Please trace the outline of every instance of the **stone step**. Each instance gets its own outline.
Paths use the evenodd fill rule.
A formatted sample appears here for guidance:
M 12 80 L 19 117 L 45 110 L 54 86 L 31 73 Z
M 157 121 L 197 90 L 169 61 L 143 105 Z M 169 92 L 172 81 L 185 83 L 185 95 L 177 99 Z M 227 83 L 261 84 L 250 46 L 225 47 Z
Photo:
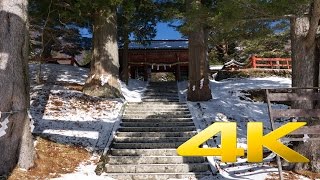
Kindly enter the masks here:
M 204 172 L 202 173 L 108 173 L 107 176 L 110 177 L 114 178 L 118 180 L 159 180 L 178 179 L 193 180 L 197 180 L 211 175 L 211 173 L 209 172 Z
M 165 123 L 170 122 L 177 123 L 181 122 L 179 123 L 186 122 L 192 122 L 194 121 L 190 118 L 164 118 L 158 119 L 160 118 L 156 119 L 146 119 L 142 118 L 144 119 L 122 119 L 122 122 L 154 122 Z
M 179 102 L 179 98 L 164 98 L 150 97 L 144 98 L 143 96 L 142 101 L 147 102 L 160 102 L 158 101 L 165 102 Z
M 121 127 L 117 130 L 120 132 L 179 132 L 190 131 L 194 131 L 196 130 L 195 126 L 185 126 L 183 127 Z
M 149 83 L 150 87 L 152 85 L 164 85 L 162 84 L 167 85 L 172 85 L 177 86 L 177 82 L 175 81 L 150 81 Z
M 173 148 L 177 148 L 182 144 L 185 142 L 181 142 L 163 143 L 119 143 L 113 142 L 112 145 L 113 148 L 120 149 L 162 149 Z
M 187 107 L 187 104 L 182 102 L 176 102 L 172 103 L 168 102 L 170 103 L 166 102 L 131 102 L 127 103 L 128 107 L 129 105 L 132 106 L 138 106 L 145 105 L 150 106 L 148 105 L 161 106 L 182 106 Z
M 166 96 L 172 97 L 170 96 L 177 97 L 178 95 L 178 93 L 165 92 L 160 94 L 160 93 L 153 92 L 149 91 L 150 92 L 146 92 L 142 95 L 145 96 L 159 96 L 168 97 Z
M 115 143 L 166 143 L 185 142 L 191 138 L 185 137 L 115 137 L 114 140 Z
M 142 98 L 146 98 L 144 99 L 148 98 L 161 99 L 178 99 L 179 98 L 177 94 L 167 95 L 166 96 L 164 95 L 154 94 L 156 95 L 148 95 L 144 94 Z
M 174 164 L 193 163 L 205 163 L 206 161 L 204 157 L 191 157 L 171 156 L 108 156 L 108 164 L 113 164 L 117 165 L 126 164 Z
M 176 90 L 177 88 L 177 84 L 152 84 L 154 85 L 149 85 L 148 84 L 147 89 L 156 89 L 171 90 Z
M 147 85 L 152 86 L 163 86 L 164 85 L 169 86 L 173 86 L 177 87 L 177 82 L 175 81 L 170 81 L 156 82 L 152 82 L 154 81 L 148 83 L 150 84 Z
M 177 100 L 173 99 L 172 99 L 141 99 L 145 102 L 179 102 L 178 98 Z
M 151 122 L 147 122 L 141 121 L 139 122 L 122 122 L 120 125 L 120 126 L 125 127 L 173 127 L 188 126 L 192 126 L 195 124 L 191 121 L 192 122 L 156 122 L 158 121 Z
M 129 109 L 133 108 L 136 109 L 136 108 L 141 109 L 147 108 L 154 109 L 158 108 L 159 109 L 175 109 L 184 108 L 188 108 L 188 107 L 185 103 L 184 105 L 176 104 L 163 104 L 165 103 L 169 103 L 167 102 L 158 102 L 160 104 L 157 104 L 157 102 L 144 102 L 146 104 L 132 104 L 125 106 Z M 175 102 L 173 103 L 178 103 L 179 102 Z M 170 102 L 172 103 L 174 102 Z
M 153 115 L 143 114 L 127 115 L 126 114 L 122 116 L 124 117 L 122 118 L 126 119 L 130 118 L 131 119 L 135 119 L 144 118 L 148 119 L 153 118 L 159 118 L 157 119 L 162 118 L 192 118 L 192 115 L 191 114 L 187 114 L 183 115 L 185 114 L 180 115 L 168 114 Z
M 150 105 L 144 105 L 138 106 L 140 105 L 134 106 L 130 106 L 126 107 L 126 110 L 140 110 L 144 111 L 149 110 L 158 110 L 158 111 L 162 110 L 166 111 L 169 110 L 167 111 L 178 110 L 189 110 L 187 106 L 173 105 L 159 105 L 157 106 L 152 104 Z
M 183 132 L 117 132 L 116 135 L 118 137 L 187 137 L 189 138 L 195 136 L 197 133 L 197 131 L 185 131 Z
M 147 113 L 160 113 L 164 114 L 169 113 L 187 113 L 191 114 L 190 113 L 189 109 L 155 109 L 157 108 L 152 109 L 148 108 L 149 109 L 143 108 L 145 109 L 140 108 L 142 109 L 127 109 L 123 112 L 126 113 L 133 113 L 138 114 L 138 113 L 142 114 Z
M 129 107 L 131 108 L 127 108 L 126 107 L 125 112 L 137 112 L 141 113 L 148 112 L 156 112 L 154 111 L 159 112 L 185 112 L 190 110 L 187 108 L 167 108 L 151 107 L 153 108 L 149 107 Z
M 175 93 L 173 92 L 177 92 L 179 91 L 175 88 L 177 87 L 168 87 L 168 89 L 161 88 L 157 87 L 149 87 L 151 86 L 147 87 L 146 91 L 144 92 L 170 92 Z
M 178 88 L 177 87 L 177 83 L 176 82 L 172 83 L 164 82 L 155 82 L 157 83 L 152 83 L 151 85 L 150 83 L 146 86 L 149 87 L 160 87 L 161 88 L 166 87 L 170 87 L 174 89 Z
M 119 149 L 111 148 L 110 153 L 113 156 L 149 156 L 178 156 L 176 149 Z
M 147 90 L 143 92 L 146 93 L 155 93 L 159 94 L 164 93 L 179 93 L 177 92 L 179 91 L 174 88 L 170 89 L 166 89 L 152 88 L 148 88 L 150 89 L 145 89 Z
M 177 86 L 175 84 L 174 86 L 170 85 L 154 85 L 152 86 L 147 86 L 147 88 L 145 89 L 150 90 L 168 90 L 166 91 L 171 90 L 177 90 Z
M 167 115 L 174 116 L 182 116 L 180 115 L 187 116 L 191 116 L 190 112 L 188 111 L 181 111 L 179 112 L 146 112 L 142 113 L 136 112 L 126 112 L 125 111 L 124 116 L 137 116 L 142 115 L 149 116 L 153 115 L 156 116 L 160 115 L 158 116 L 169 116 Z
M 108 173 L 177 173 L 198 172 L 208 172 L 210 167 L 208 163 L 191 163 L 189 164 L 146 164 L 132 165 L 134 164 L 126 165 L 106 165 L 105 168 L 105 172 Z

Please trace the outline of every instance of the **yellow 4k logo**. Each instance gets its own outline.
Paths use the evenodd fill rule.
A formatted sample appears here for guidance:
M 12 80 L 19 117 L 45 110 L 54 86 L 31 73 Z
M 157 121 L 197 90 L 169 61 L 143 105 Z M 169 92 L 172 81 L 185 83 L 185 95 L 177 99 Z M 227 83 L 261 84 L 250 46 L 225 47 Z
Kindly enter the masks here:
M 180 156 L 221 156 L 221 160 L 224 162 L 236 162 L 237 156 L 244 156 L 244 148 L 237 148 L 237 124 L 232 122 L 216 122 L 180 146 L 177 151 Z M 269 149 L 289 162 L 309 162 L 309 160 L 305 157 L 293 150 L 289 148 L 277 140 L 307 124 L 304 122 L 292 122 L 285 125 L 273 131 L 266 135 L 263 135 L 263 123 L 259 122 L 252 122 L 247 124 L 247 154 L 248 162 L 262 162 L 263 158 L 263 146 Z M 215 135 L 221 131 L 221 148 L 200 148 L 200 146 L 210 138 Z

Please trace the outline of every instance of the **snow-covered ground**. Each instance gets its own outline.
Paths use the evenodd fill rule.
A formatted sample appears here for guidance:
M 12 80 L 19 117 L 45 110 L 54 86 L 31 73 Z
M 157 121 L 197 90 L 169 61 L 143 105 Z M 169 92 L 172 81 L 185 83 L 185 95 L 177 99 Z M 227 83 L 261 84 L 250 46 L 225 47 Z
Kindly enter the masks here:
M 78 68 L 70 66 L 47 64 L 43 66 L 43 73 L 42 75 L 45 83 L 41 85 L 36 85 L 34 81 L 35 65 L 30 65 L 31 80 L 31 108 L 30 113 L 34 122 L 35 127 L 32 133 L 39 134 L 57 142 L 64 144 L 70 144 L 83 146 L 92 151 L 103 150 L 105 147 L 115 122 L 119 120 L 119 113 L 123 104 L 122 100 L 111 100 L 103 98 L 91 97 L 84 94 L 75 88 L 84 83 L 88 73 L 87 69 Z
M 113 100 L 86 96 L 78 89 L 80 85 L 84 83 L 88 73 L 88 69 L 76 68 L 71 66 L 55 65 L 43 65 L 43 76 L 46 83 L 42 85 L 36 85 L 34 80 L 36 69 L 35 65 L 30 65 L 31 85 L 31 106 L 30 113 L 35 125 L 34 132 L 40 134 L 60 143 L 66 144 L 81 145 L 94 152 L 103 150 L 107 145 L 113 130 L 120 119 L 119 115 L 125 102 L 140 102 L 142 94 L 146 88 L 147 83 L 136 80 L 130 80 L 128 86 L 121 82 L 121 87 L 125 100 L 121 99 Z M 260 121 L 264 122 L 266 131 L 270 130 L 267 109 L 267 104 L 260 102 L 254 102 L 247 99 L 241 90 L 256 89 L 275 87 L 286 87 L 290 86 L 290 79 L 274 77 L 266 78 L 238 79 L 231 79 L 219 82 L 215 81 L 210 81 L 213 99 L 207 102 L 187 102 L 193 115 L 197 127 L 199 131 L 204 129 L 214 122 L 224 121 L 229 121 L 238 122 L 238 139 L 239 145 L 245 146 L 246 126 L 247 122 Z M 236 163 L 220 163 L 218 159 L 211 157 L 208 160 L 214 165 L 219 165 L 221 168 L 218 175 L 213 177 L 209 177 L 205 180 L 222 179 L 265 179 L 269 177 L 270 173 L 277 173 L 277 169 L 269 164 L 270 158 L 263 163 L 253 164 L 246 163 L 246 159 L 241 159 Z M 58 179 L 62 180 L 67 179 L 93 179 L 91 180 L 110 179 L 105 176 L 97 176 L 94 172 L 99 155 L 94 154 L 90 161 L 81 163 L 74 173 L 63 175 Z M 180 100 L 185 101 L 187 89 L 187 82 L 182 82 L 178 84 L 179 88 Z M 213 146 L 212 142 L 208 142 L 209 146 Z M 219 144 L 219 140 L 215 143 Z
M 141 101 L 141 95 L 145 89 L 147 83 L 136 80 L 130 80 L 128 86 L 121 82 L 121 89 L 125 99 L 108 99 L 88 96 L 82 93 L 79 89 L 84 84 L 89 72 L 88 69 L 62 65 L 48 64 L 42 65 L 42 72 L 43 84 L 39 85 L 35 84 L 35 77 L 38 66 L 31 63 L 29 72 L 30 76 L 30 91 L 31 99 L 30 115 L 34 124 L 33 133 L 38 134 L 43 137 L 46 137 L 58 143 L 75 145 L 84 147 L 88 150 L 94 152 L 91 161 L 80 164 L 75 173 L 63 175 L 60 179 L 106 179 L 106 177 L 97 176 L 94 171 L 96 166 L 95 162 L 100 158 L 95 152 L 102 152 L 107 146 L 113 131 L 120 119 L 120 112 L 125 102 L 137 102 Z
M 287 87 L 291 86 L 291 79 L 276 77 L 268 77 L 264 78 L 254 78 L 234 79 L 230 79 L 222 81 L 211 80 L 210 85 L 213 99 L 207 102 L 187 102 L 193 116 L 196 125 L 199 132 L 215 122 L 237 122 L 238 127 L 238 147 L 246 148 L 246 124 L 249 122 L 264 122 L 265 133 L 271 130 L 269 120 L 267 109 L 267 104 L 262 102 L 255 102 L 247 98 L 241 90 L 273 88 Z M 265 158 L 263 163 L 247 163 L 246 159 L 241 159 L 239 158 L 237 163 L 222 163 L 218 158 L 208 157 L 209 162 L 215 167 L 219 167 L 217 176 L 207 178 L 206 180 L 213 179 L 240 179 L 261 180 L 272 177 L 269 176 L 273 173 L 273 178 L 278 178 L 277 173 L 278 172 L 277 168 L 270 165 L 270 162 L 274 156 L 274 154 L 270 154 L 271 155 Z M 180 100 L 186 101 L 187 86 L 187 82 L 178 83 Z M 220 144 L 220 138 L 215 138 L 217 141 L 208 141 L 207 144 L 211 147 L 215 147 Z M 283 105 L 276 105 L 280 108 L 287 108 Z M 298 177 L 302 179 L 308 179 L 303 177 Z

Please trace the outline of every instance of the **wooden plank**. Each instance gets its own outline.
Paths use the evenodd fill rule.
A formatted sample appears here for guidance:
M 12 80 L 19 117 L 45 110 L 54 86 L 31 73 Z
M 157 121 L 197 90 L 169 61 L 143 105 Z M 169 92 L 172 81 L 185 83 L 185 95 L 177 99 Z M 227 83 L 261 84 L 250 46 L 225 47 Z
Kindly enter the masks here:
M 286 67 L 289 65 L 286 64 L 256 64 L 256 67 Z M 291 65 L 288 66 L 292 67 L 291 66 Z
M 302 134 L 310 134 L 308 135 L 315 134 L 319 134 L 320 136 L 320 125 L 317 125 L 313 126 L 305 126 L 289 134 L 295 135 Z
M 287 61 L 291 62 L 291 59 L 289 58 L 256 58 L 256 61 L 265 61 L 263 62 L 268 61 L 270 62 L 273 61 L 271 62 L 278 61 L 282 62 Z
M 303 89 L 301 90 L 307 89 L 320 90 L 320 87 L 289 87 L 285 88 L 268 88 L 270 89 L 266 88 L 265 90 L 269 90 L 269 93 L 273 93 L 275 91 L 279 92 L 279 90 L 287 90 L 285 91 L 292 90 L 298 90 Z
M 313 117 L 320 117 L 320 109 L 288 109 L 282 110 L 276 109 L 271 109 L 270 112 L 271 113 L 273 118 L 288 117 L 286 118 L 293 117 L 304 117 L 308 118 Z
M 301 138 L 282 138 L 281 141 L 284 142 L 301 141 L 304 141 L 305 139 Z M 320 140 L 320 138 L 310 138 L 306 139 L 308 141 L 316 141 Z
M 269 96 L 270 101 L 309 101 L 320 100 L 320 93 L 314 92 L 304 92 L 303 94 L 293 93 L 269 93 L 268 98 Z

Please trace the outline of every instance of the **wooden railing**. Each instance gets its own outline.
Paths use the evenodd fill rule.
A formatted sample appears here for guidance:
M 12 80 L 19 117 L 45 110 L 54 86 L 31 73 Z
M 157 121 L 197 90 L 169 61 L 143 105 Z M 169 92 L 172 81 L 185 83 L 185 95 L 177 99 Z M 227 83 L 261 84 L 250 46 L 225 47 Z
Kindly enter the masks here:
M 252 68 L 256 68 L 271 69 L 292 69 L 291 58 L 260 58 L 253 56 L 249 59 L 251 60 L 251 64 Z

